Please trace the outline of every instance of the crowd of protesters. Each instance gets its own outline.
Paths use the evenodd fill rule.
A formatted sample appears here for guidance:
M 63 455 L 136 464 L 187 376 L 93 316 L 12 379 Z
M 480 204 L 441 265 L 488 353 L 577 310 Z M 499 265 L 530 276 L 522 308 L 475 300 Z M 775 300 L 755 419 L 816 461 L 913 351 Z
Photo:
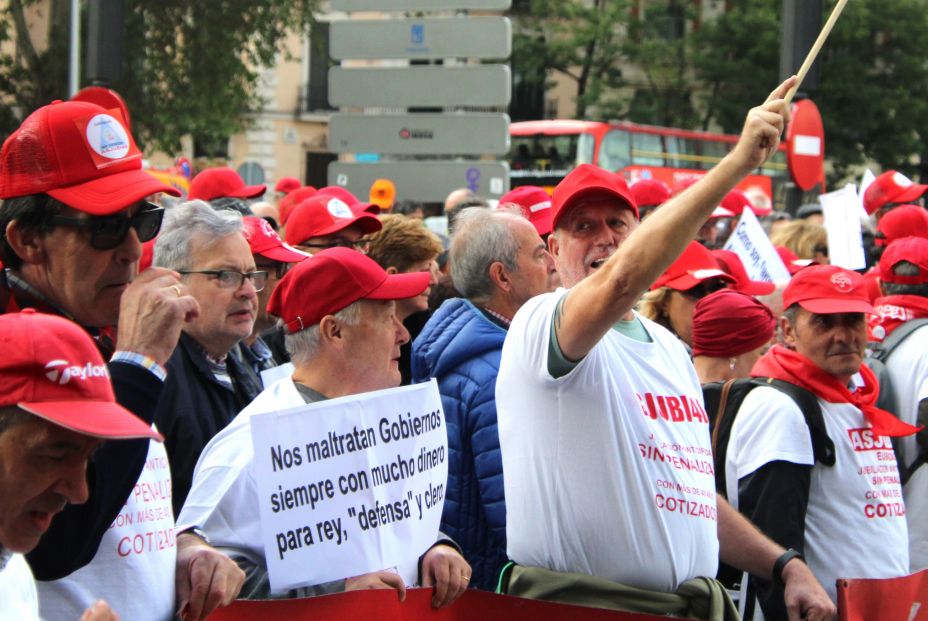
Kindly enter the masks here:
M 928 190 L 892 170 L 878 177 L 862 198 L 872 226 L 871 268 L 864 274 L 829 265 L 826 229 L 814 204 L 791 215 L 756 207 L 735 186 L 774 153 L 790 114 L 784 99 L 793 77 L 748 113 L 739 142 L 706 176 L 670 188 L 650 178 L 629 186 L 620 175 L 589 165 L 578 165 L 553 191 L 519 186 L 493 205 L 465 188 L 450 193 L 441 216 L 423 222 L 423 209 L 382 178 L 361 199 L 341 187 L 314 188 L 283 177 L 267 203 L 265 185 L 247 185 L 232 168 L 208 168 L 195 175 L 186 198 L 142 170 L 141 155 L 121 114 L 85 102 L 56 102 L 33 112 L 5 142 L 0 157 L 0 344 L 0 619 L 199 620 L 237 598 L 306 597 L 358 589 L 431 587 L 433 607 L 448 606 L 470 588 L 566 603 L 699 619 L 832 619 L 837 578 L 894 578 L 928 567 L 928 529 L 919 509 L 928 504 L 928 435 L 928 264 L 928 214 L 919 203 Z M 448 434 L 449 466 L 441 526 L 432 544 L 404 565 L 280 593 L 271 590 L 262 542 L 250 421 L 253 415 L 433 379 L 437 380 Z M 737 254 L 721 248 L 745 210 L 752 210 L 766 228 L 792 280 L 778 284 L 752 280 Z M 723 450 L 709 432 L 723 412 L 709 409 L 703 387 L 760 377 L 734 406 Z M 890 352 L 879 375 L 863 363 L 869 347 Z M 269 374 L 286 362 L 294 367 L 274 382 Z

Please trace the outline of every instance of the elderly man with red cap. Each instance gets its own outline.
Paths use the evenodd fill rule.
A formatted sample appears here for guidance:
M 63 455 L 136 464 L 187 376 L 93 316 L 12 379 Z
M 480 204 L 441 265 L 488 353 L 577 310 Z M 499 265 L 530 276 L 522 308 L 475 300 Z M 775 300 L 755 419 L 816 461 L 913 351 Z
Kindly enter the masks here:
M 836 266 L 810 266 L 797 273 L 783 292 L 784 313 L 779 321 L 784 343 L 773 347 L 753 366 L 752 375 L 786 382 L 812 393 L 820 406 L 823 430 L 788 393 L 764 385 L 749 392 L 736 413 L 725 458 L 726 491 L 731 502 L 769 536 L 806 562 L 834 599 L 837 578 L 889 578 L 909 574 L 909 562 L 906 514 L 891 438 L 913 434 L 916 429 L 875 406 L 879 388 L 875 374 L 862 363 L 867 342 L 867 313 L 874 313 L 861 275 Z M 781 586 L 751 577 L 747 589 L 758 596 L 766 620 L 787 618 Z M 813 434 L 825 432 L 827 451 L 818 452 Z
M 928 425 L 928 312 L 928 240 L 920 237 L 905 237 L 890 243 L 883 254 L 879 267 L 879 278 L 883 295 L 874 302 L 876 314 L 871 317 L 870 336 L 880 342 L 887 354 L 883 360 L 891 384 L 890 389 L 895 407 L 895 413 L 902 421 L 912 424 Z M 912 572 L 928 568 L 928 520 L 922 519 L 928 508 L 928 433 L 923 430 L 916 435 L 903 438 L 897 447 L 907 514 L 914 517 L 908 520 L 910 567 Z M 900 208 L 885 216 L 881 222 L 890 218 Z
M 145 200 L 149 195 L 178 192 L 142 171 L 142 156 L 120 114 L 86 102 L 56 102 L 34 111 L 4 143 L 0 157 L 0 251 L 5 269 L 0 276 L 0 302 L 5 313 L 28 308 L 69 317 L 91 334 L 108 365 L 117 401 L 150 425 L 163 389 L 165 365 L 175 347 L 184 321 L 198 315 L 197 301 L 185 294 L 178 273 L 155 268 L 137 273 L 143 242 L 153 239 L 160 229 L 163 210 Z M 104 445 L 94 456 L 95 467 L 88 473 L 90 496 L 84 505 L 68 507 L 53 520 L 47 534 L 27 557 L 43 593 L 43 602 L 79 614 L 92 600 L 88 598 L 102 593 L 113 605 L 125 604 L 129 618 L 169 618 L 175 608 L 175 573 L 179 604 L 189 604 L 189 618 L 199 618 L 239 591 L 235 564 L 193 534 L 178 534 L 175 547 L 173 516 L 144 523 L 115 523 L 121 512 L 160 511 L 162 499 L 133 493 L 141 487 L 163 485 L 167 466 L 162 444 L 139 440 Z M 166 585 L 148 602 L 122 587 L 98 591 L 100 577 L 120 571 L 127 579 Z M 156 543 L 143 554 L 119 554 L 123 538 L 147 537 Z M 164 532 L 164 546 L 158 546 L 155 531 Z
M 395 315 L 396 300 L 413 297 L 424 291 L 430 281 L 428 272 L 388 274 L 369 257 L 347 248 L 334 248 L 322 251 L 291 269 L 275 290 L 269 304 L 269 311 L 280 318 L 287 331 L 286 344 L 296 369 L 293 375 L 270 386 L 205 448 L 196 469 L 193 487 L 178 521 L 182 525 L 200 525 L 216 546 L 230 554 L 247 571 L 243 598 L 268 598 L 270 591 L 260 525 L 250 423 L 253 415 L 349 395 L 400 386 L 399 348 L 410 336 Z M 435 587 L 432 603 L 437 607 L 447 605 L 463 593 L 470 577 L 470 568 L 458 551 L 445 540 L 440 540 L 420 557 L 419 584 Z M 394 587 L 404 598 L 406 585 L 417 581 L 416 562 L 398 568 L 398 572 L 378 571 L 316 586 L 287 591 L 287 597 L 304 597 L 339 591 Z
M 890 211 L 898 206 L 917 201 L 928 192 L 928 185 L 915 183 L 897 171 L 889 170 L 878 176 L 865 190 L 863 198 L 863 205 L 867 213 L 872 216 L 878 221 Z
M 577 167 L 556 187 L 550 249 L 566 289 L 538 296 L 525 303 L 512 320 L 503 348 L 496 395 L 506 503 L 508 555 L 515 564 L 500 580 L 511 594 L 660 614 L 719 619 L 737 619 L 737 611 L 714 577 L 720 558 L 765 577 L 782 578 L 788 586 L 786 597 L 795 618 L 828 619 L 836 610 L 805 565 L 783 557 L 784 549 L 764 537 L 716 494 L 707 416 L 703 410 L 700 385 L 686 351 L 675 336 L 631 310 L 639 297 L 681 253 L 730 188 L 774 153 L 789 113 L 783 97 L 794 82 L 792 77 L 773 91 L 764 104 L 749 113 L 738 144 L 712 171 L 639 224 L 635 202 L 622 178 L 588 164 Z
M 288 218 L 285 231 L 285 241 L 303 252 L 315 253 L 327 248 L 340 247 L 353 248 L 360 251 L 366 251 L 367 243 L 362 237 L 378 231 L 383 227 L 377 217 L 361 209 L 357 212 L 353 209 L 358 205 L 321 191 L 296 206 Z

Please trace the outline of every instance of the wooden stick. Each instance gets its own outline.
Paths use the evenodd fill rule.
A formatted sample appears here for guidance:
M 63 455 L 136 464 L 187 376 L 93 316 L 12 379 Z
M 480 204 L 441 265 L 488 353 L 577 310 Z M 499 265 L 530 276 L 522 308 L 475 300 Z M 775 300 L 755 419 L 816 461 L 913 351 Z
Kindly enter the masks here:
M 789 104 L 793 98 L 824 44 L 848 0 L 838 0 L 837 3 L 815 42 L 806 57 L 797 75 L 798 78 L 795 85 L 789 90 L 785 98 L 786 103 Z

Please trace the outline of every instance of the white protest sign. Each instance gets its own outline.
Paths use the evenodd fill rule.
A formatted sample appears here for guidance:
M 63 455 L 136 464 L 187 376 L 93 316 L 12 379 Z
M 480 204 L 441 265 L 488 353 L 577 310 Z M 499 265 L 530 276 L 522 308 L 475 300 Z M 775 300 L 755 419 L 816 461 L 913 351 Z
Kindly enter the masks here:
M 738 224 L 726 243 L 723 249 L 735 252 L 741 260 L 748 274 L 752 280 L 780 283 L 784 283 L 790 280 L 789 272 L 773 246 L 752 210 L 744 208 Z
M 272 592 L 276 592 L 411 564 L 412 574 L 403 576 L 409 585 L 415 581 L 415 560 L 436 542 L 447 476 L 447 434 L 437 383 L 433 380 L 429 383 L 361 394 L 258 415 L 251 419 L 255 471 L 263 541 Z
M 859 196 L 860 214 L 865 219 L 869 219 L 869 215 L 864 207 L 863 200 L 865 193 L 868 188 L 876 179 L 876 175 L 868 168 L 862 175 L 859 190 Z
M 263 385 L 266 388 L 283 378 L 291 376 L 295 370 L 295 366 L 290 362 L 285 363 L 269 369 L 262 370 L 260 374 Z
M 842 189 L 819 196 L 824 216 L 824 223 L 827 233 L 828 252 L 830 263 L 851 270 L 866 268 L 866 263 L 862 240 L 859 213 L 859 198 L 854 184 L 849 184 Z

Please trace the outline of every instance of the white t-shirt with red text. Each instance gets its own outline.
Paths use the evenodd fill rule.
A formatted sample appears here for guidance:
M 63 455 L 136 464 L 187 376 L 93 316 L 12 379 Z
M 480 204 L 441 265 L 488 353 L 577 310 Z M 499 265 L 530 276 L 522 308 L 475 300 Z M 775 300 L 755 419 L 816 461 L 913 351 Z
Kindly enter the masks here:
M 790 396 L 772 387 L 757 387 L 745 397 L 733 425 L 725 462 L 728 498 L 734 507 L 738 506 L 738 481 L 768 463 L 777 460 L 813 466 L 805 524 L 804 556 L 809 567 L 832 598 L 836 598 L 836 579 L 841 578 L 891 578 L 908 574 L 908 540 L 906 526 L 906 509 L 901 490 L 898 469 L 890 438 L 874 435 L 860 410 L 849 403 L 830 403 L 819 399 L 828 436 L 835 445 L 836 463 L 831 467 L 815 463 L 809 429 L 802 412 Z
M 715 575 L 718 561 L 717 510 L 709 431 L 697 375 L 680 341 L 665 329 L 641 317 L 641 321 L 654 342 L 643 343 L 611 330 L 568 375 L 555 379 L 548 372 L 547 360 L 552 318 L 563 290 L 531 299 L 516 314 L 503 347 L 496 397 L 507 510 L 508 555 L 517 563 L 559 571 L 583 573 L 642 588 L 671 591 L 690 578 Z
M 125 505 L 104 536 L 93 560 L 86 566 L 62 579 L 49 582 L 37 582 L 42 617 L 48 619 L 79 619 L 85 609 L 102 597 L 123 620 L 142 621 L 169 621 L 175 618 L 175 572 L 176 552 L 174 523 L 171 494 L 171 477 L 167 454 L 162 443 L 151 441 L 144 468 Z
M 911 424 L 916 424 L 919 402 L 928 398 L 928 325 L 914 331 L 891 354 L 886 365 L 891 380 L 900 419 Z M 908 527 L 909 531 L 910 569 L 914 572 L 928 567 L 928 491 L 928 465 L 924 465 L 913 474 L 903 489 L 909 517 Z M 905 464 L 911 464 L 919 454 L 916 438 L 912 435 L 901 439 L 901 456 Z

